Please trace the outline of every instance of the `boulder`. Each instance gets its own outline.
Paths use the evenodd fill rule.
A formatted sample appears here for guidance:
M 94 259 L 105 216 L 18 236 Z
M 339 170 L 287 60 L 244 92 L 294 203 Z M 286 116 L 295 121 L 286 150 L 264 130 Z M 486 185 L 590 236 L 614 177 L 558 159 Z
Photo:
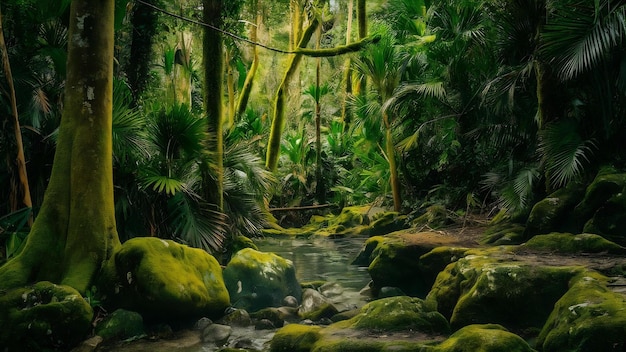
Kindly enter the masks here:
M 432 352 L 458 352 L 462 351 L 481 352 L 534 352 L 535 350 L 531 348 L 525 340 L 518 336 L 508 331 L 502 326 L 494 324 L 489 324 L 485 325 L 470 325 L 462 328 L 454 333 L 446 340 L 434 348 Z
M 613 242 L 609 241 L 598 235 L 592 234 L 584 234 L 574 235 L 570 233 L 551 233 L 544 235 L 536 235 L 524 244 L 523 247 L 537 251 L 546 251 L 560 253 L 600 253 L 604 252 L 614 254 L 621 254 L 626 253 L 626 248 L 620 246 Z
M 382 287 L 396 287 L 410 295 L 424 297 L 429 291 L 438 272 L 448 264 L 435 265 L 432 259 L 428 265 L 420 265 L 421 257 L 438 247 L 457 244 L 458 240 L 452 236 L 448 236 L 433 232 L 420 232 L 414 229 L 393 232 L 385 236 L 377 236 L 369 238 L 353 262 L 357 265 L 368 266 L 368 271 L 373 281 L 372 292 L 376 297 Z M 456 255 L 446 256 L 451 259 Z
M 559 189 L 534 205 L 527 221 L 524 233 L 525 240 L 537 234 L 544 234 L 557 231 L 564 232 L 574 232 L 580 230 L 571 215 L 574 209 L 584 196 L 584 187 L 577 183 L 573 183 L 566 187 Z
M 317 321 L 323 318 L 329 318 L 338 313 L 337 308 L 324 296 L 316 290 L 312 289 L 305 289 L 302 294 L 302 302 L 298 310 L 298 315 L 303 319 L 309 319 L 315 321 Z
M 232 329 L 230 326 L 218 324 L 211 324 L 205 328 L 202 332 L 202 342 L 206 343 L 211 342 L 215 343 L 217 345 L 221 345 L 225 343 L 231 335 Z
M 449 265 L 439 274 L 426 300 L 435 300 L 439 312 L 448 317 L 453 328 L 457 329 L 467 325 L 493 323 L 516 329 L 540 329 L 556 301 L 567 291 L 569 280 L 581 270 L 581 266 L 561 267 L 537 264 L 530 261 L 518 261 L 512 252 L 514 248 L 495 247 L 491 249 L 477 249 L 466 252 L 466 256 Z
M 571 280 L 570 288 L 556 303 L 537 340 L 537 344 L 545 352 L 569 351 L 573 352 L 592 351 L 626 351 L 626 296 L 612 291 L 608 288 L 609 278 L 592 271 L 588 271 L 579 274 Z
M 419 298 L 404 296 L 399 296 L 380 299 L 370 302 L 363 306 L 357 315 L 347 320 L 334 324 L 335 327 L 348 328 L 359 330 L 369 330 L 398 331 L 407 330 L 438 334 L 444 334 L 449 332 L 450 327 L 445 317 L 438 312 L 435 306 Z
M 69 349 L 84 339 L 91 330 L 91 322 L 93 315 L 93 310 L 79 292 L 68 286 L 58 285 L 45 281 L 33 285 L 14 289 L 0 293 L 0 346 L 4 347 L 3 351 L 11 352 L 16 351 L 37 351 L 58 348 Z
M 310 352 L 312 349 L 314 344 L 319 340 L 321 336 L 320 332 L 321 328 L 317 326 L 294 324 L 290 324 L 278 330 L 271 340 L 270 352 Z
M 105 301 L 110 306 L 134 310 L 140 313 L 144 318 L 159 319 L 198 318 L 204 316 L 221 316 L 230 303 L 228 292 L 223 280 L 221 267 L 215 258 L 203 250 L 189 247 L 169 240 L 164 240 L 152 237 L 128 239 L 105 265 L 101 287 L 108 289 Z
M 122 309 L 118 309 L 113 312 L 97 325 L 95 330 L 95 334 L 102 337 L 105 341 L 114 339 L 123 340 L 131 339 L 134 340 L 146 336 L 146 332 L 144 326 L 143 317 L 138 313 Z
M 232 326 L 246 327 L 251 325 L 252 323 L 251 317 L 247 311 L 243 309 L 233 309 L 233 310 L 221 318 L 218 322 L 220 324 Z
M 300 297 L 302 290 L 296 278 L 293 263 L 273 253 L 260 252 L 250 248 L 246 248 L 236 253 L 223 271 L 224 279 L 234 306 L 252 312 L 268 307 L 279 307 L 286 296 Z

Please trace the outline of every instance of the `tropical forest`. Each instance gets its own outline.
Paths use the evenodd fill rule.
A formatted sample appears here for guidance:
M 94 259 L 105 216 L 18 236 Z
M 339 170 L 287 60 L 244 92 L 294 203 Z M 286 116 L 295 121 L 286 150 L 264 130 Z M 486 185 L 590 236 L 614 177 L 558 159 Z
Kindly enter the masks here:
M 0 13 L 0 352 L 146 352 L 626 352 L 626 1 L 613 0 L 1 0 Z

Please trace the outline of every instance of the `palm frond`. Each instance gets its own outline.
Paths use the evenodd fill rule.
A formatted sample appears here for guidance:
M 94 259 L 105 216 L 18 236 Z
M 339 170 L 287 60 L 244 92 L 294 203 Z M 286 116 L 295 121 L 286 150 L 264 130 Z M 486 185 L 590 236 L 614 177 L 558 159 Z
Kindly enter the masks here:
M 174 235 L 178 237 L 182 242 L 194 247 L 203 249 L 210 252 L 216 252 L 221 250 L 224 240 L 226 232 L 226 216 L 218 211 L 215 206 L 205 202 L 198 198 L 189 196 L 181 192 L 170 198 L 168 205 L 170 221 L 173 226 Z
M 555 57 L 561 79 L 571 79 L 583 72 L 588 71 L 605 59 L 613 49 L 618 49 L 623 43 L 626 36 L 626 5 L 620 4 L 614 4 L 610 1 L 578 2 L 574 3 L 568 1 L 561 3 L 557 3 L 553 16 L 549 18 L 542 35 L 542 44 L 541 49 L 542 53 L 549 57 Z
M 115 80 L 113 88 L 112 128 L 114 157 L 124 159 L 130 153 L 136 153 L 138 157 L 148 157 L 145 129 L 146 123 L 145 119 L 138 109 L 132 108 L 130 106 L 132 102 L 132 94 L 128 86 L 122 80 Z
M 545 159 L 547 174 L 550 178 L 551 185 L 556 188 L 564 185 L 582 175 L 585 171 L 585 167 L 590 161 L 596 146 L 594 140 L 582 140 L 577 130 L 578 126 L 576 122 L 571 120 L 565 120 L 548 126 L 540 132 L 541 139 L 540 140 L 539 150 Z

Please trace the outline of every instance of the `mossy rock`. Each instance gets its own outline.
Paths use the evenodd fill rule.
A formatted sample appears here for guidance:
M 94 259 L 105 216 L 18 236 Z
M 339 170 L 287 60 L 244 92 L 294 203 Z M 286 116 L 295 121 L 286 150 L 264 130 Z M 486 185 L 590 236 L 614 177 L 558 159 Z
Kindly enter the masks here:
M 347 320 L 334 324 L 335 327 L 344 328 L 349 328 L 359 330 L 396 331 L 409 330 L 427 333 L 442 334 L 448 333 L 450 328 L 447 320 L 437 311 L 435 306 L 429 304 L 423 300 L 418 298 L 405 296 L 395 296 L 376 300 L 368 303 L 362 307 L 359 314 Z
M 271 341 L 270 348 L 270 352 L 309 352 L 312 350 L 313 346 L 321 337 L 321 328 L 317 326 L 313 326 L 296 324 L 290 324 L 278 330 L 273 337 Z
M 309 319 L 313 321 L 317 321 L 323 318 L 330 318 L 339 312 L 335 306 L 324 296 L 316 290 L 308 288 L 302 292 L 302 302 L 298 310 L 298 315 L 303 319 Z
M 431 351 L 435 352 L 531 352 L 535 351 L 524 339 L 510 332 L 500 325 L 494 324 L 487 324 L 485 325 L 470 325 L 462 328 L 454 333 L 446 340 Z
M 268 307 L 280 307 L 285 296 L 301 297 L 302 291 L 295 275 L 295 269 L 292 262 L 273 253 L 260 252 L 250 248 L 246 248 L 236 253 L 223 271 L 224 279 L 234 306 L 252 312 Z
M 556 301 L 568 290 L 568 280 L 583 269 L 579 267 L 556 267 L 537 265 L 526 262 L 520 262 L 500 257 L 498 252 L 507 252 L 511 250 L 504 247 L 487 250 L 472 250 L 467 252 L 465 257 L 449 265 L 438 277 L 427 299 L 435 301 L 439 310 L 444 316 L 449 317 L 453 329 L 473 324 L 494 323 L 517 329 L 537 329 L 541 327 Z
M 618 173 L 613 167 L 605 167 L 600 170 L 593 181 L 586 189 L 584 197 L 574 210 L 574 216 L 581 221 L 580 225 L 592 217 L 595 212 L 607 201 L 617 194 L 622 193 L 626 187 L 626 174 Z
M 146 336 L 145 326 L 144 328 L 143 318 L 139 313 L 122 309 L 118 309 L 109 315 L 95 327 L 95 334 L 102 337 L 105 341 L 114 339 L 123 340 L 131 339 L 134 340 Z
M 592 218 L 587 222 L 583 228 L 583 231 L 595 233 L 602 235 L 604 237 L 621 245 L 626 246 L 626 194 L 620 193 L 615 195 L 605 202 L 601 207 L 597 209 Z
M 583 198 L 585 190 L 583 186 L 576 183 L 571 184 L 554 192 L 544 199 L 536 203 L 533 207 L 526 223 L 524 235 L 526 240 L 537 234 L 544 234 L 557 231 L 562 232 L 568 232 L 580 230 L 573 219 L 570 216 L 576 206 Z
M 408 352 L 425 351 L 425 343 L 420 341 L 410 341 L 399 339 L 394 340 L 367 338 L 323 338 L 314 345 L 311 352 Z
M 480 243 L 484 245 L 512 245 L 524 243 L 525 237 L 524 232 L 526 228 L 522 225 L 514 222 L 502 221 L 491 225 L 483 234 L 481 237 Z
M 433 232 L 418 232 L 414 229 L 393 232 L 385 236 L 375 236 L 368 239 L 352 264 L 368 266 L 368 271 L 373 281 L 373 292 L 376 296 L 380 288 L 388 286 L 398 288 L 410 295 L 423 297 L 429 292 L 437 273 L 421 271 L 433 269 L 438 271 L 444 268 L 426 265 L 420 265 L 420 257 L 428 253 L 437 247 L 455 244 L 457 239 Z
M 30 286 L 13 289 L 5 293 L 0 293 L 0 346 L 4 347 L 3 351 L 11 352 L 16 351 L 41 351 L 58 348 L 69 349 L 85 338 L 91 329 L 91 322 L 93 315 L 93 310 L 82 296 L 73 288 L 44 281 Z
M 574 235 L 570 233 L 550 233 L 552 234 L 540 235 L 535 236 L 519 248 L 526 248 L 534 250 L 555 252 L 562 253 L 600 253 L 604 252 L 614 254 L 621 254 L 626 253 L 626 248 L 620 246 L 613 242 L 609 241 L 598 235 L 592 234 L 584 234 Z
M 574 352 L 593 351 L 626 351 L 626 296 L 612 291 L 607 286 L 608 278 L 595 272 L 588 271 L 577 275 L 571 282 L 571 287 L 556 303 L 537 340 L 537 345 L 541 347 L 543 352 L 551 352 L 570 351 Z
M 164 320 L 201 317 L 205 316 L 214 317 L 221 316 L 226 308 L 230 305 L 229 295 L 223 280 L 221 267 L 215 258 L 203 250 L 189 247 L 169 240 L 164 240 L 152 237 L 130 239 L 114 254 L 105 267 L 102 288 L 108 290 L 105 302 L 112 306 L 137 311 L 145 318 Z
M 448 265 L 457 261 L 465 256 L 465 253 L 470 249 L 461 247 L 440 246 L 423 255 L 419 259 L 419 263 L 418 265 L 420 274 L 427 283 L 432 287 L 437 277 Z

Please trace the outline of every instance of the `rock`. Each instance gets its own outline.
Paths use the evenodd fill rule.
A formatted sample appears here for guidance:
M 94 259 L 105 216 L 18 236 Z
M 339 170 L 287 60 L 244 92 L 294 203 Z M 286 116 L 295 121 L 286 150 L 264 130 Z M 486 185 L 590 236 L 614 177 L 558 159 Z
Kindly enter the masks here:
M 410 330 L 428 333 L 443 334 L 449 332 L 450 328 L 447 319 L 436 310 L 436 306 L 418 298 L 405 296 L 380 299 L 370 302 L 363 306 L 358 314 L 351 319 L 334 324 L 338 326 L 360 330 L 374 330 L 391 331 Z
M 537 344 L 545 352 L 570 351 L 576 352 L 589 351 L 626 351 L 626 296 L 612 291 L 607 287 L 609 279 L 595 272 L 588 271 L 579 274 L 570 282 L 570 288 L 556 303 L 537 340 Z
M 85 338 L 92 328 L 91 323 L 93 315 L 93 310 L 79 292 L 69 286 L 57 285 L 43 280 L 31 286 L 16 288 L 0 294 L 0 346 L 4 346 L 4 351 L 36 351 L 57 348 L 63 348 L 67 349 L 77 344 Z
M 524 232 L 524 238 L 527 239 L 539 234 L 546 234 L 552 232 L 574 232 L 579 230 L 574 219 L 570 216 L 574 209 L 584 196 L 584 187 L 576 183 L 571 184 L 556 191 L 534 205 L 526 223 L 526 228 Z
M 525 239 L 524 230 L 525 232 L 525 226 L 517 223 L 513 223 L 505 221 L 492 224 L 483 234 L 480 243 L 484 245 L 510 245 L 523 243 Z
M 376 298 L 381 287 L 397 287 L 407 294 L 414 296 L 423 297 L 428 293 L 437 274 L 444 267 L 420 266 L 420 257 L 441 246 L 446 246 L 457 244 L 457 239 L 451 236 L 447 236 L 432 232 L 420 232 L 414 229 L 404 230 L 384 236 L 376 236 L 368 239 L 352 264 L 368 266 L 368 271 L 373 280 L 372 292 Z M 423 271 L 433 269 L 435 272 Z
M 509 332 L 500 325 L 491 324 L 487 325 L 470 325 L 462 328 L 454 333 L 446 340 L 437 346 L 433 351 L 440 352 L 458 352 L 462 351 L 481 352 L 534 352 L 535 350 L 531 348 L 525 340 L 518 336 Z
M 210 325 L 214 322 L 210 319 L 206 317 L 202 317 L 204 318 L 200 318 L 194 325 L 194 329 L 202 331 L 205 328 Z
M 217 345 L 221 345 L 225 343 L 228 339 L 232 333 L 232 329 L 230 326 L 218 324 L 211 324 L 204 329 L 202 333 L 202 342 L 206 343 L 211 342 L 215 343 Z
M 138 313 L 122 309 L 119 309 L 114 311 L 95 327 L 95 334 L 102 337 L 106 341 L 115 339 L 120 340 L 135 340 L 146 336 L 146 332 L 144 326 L 143 317 Z
M 71 350 L 70 352 L 94 352 L 103 341 L 103 338 L 99 336 L 94 336 L 84 341 L 76 347 Z
M 324 296 L 318 291 L 311 289 L 304 289 L 302 296 L 302 302 L 298 311 L 298 315 L 303 319 L 309 319 L 316 321 L 322 318 L 329 318 L 338 313 L 337 308 Z
M 255 330 L 271 330 L 276 328 L 275 324 L 273 324 L 273 322 L 268 319 L 261 319 L 257 321 L 255 325 Z
M 230 304 L 228 292 L 223 281 L 221 267 L 215 258 L 203 250 L 189 247 L 169 240 L 164 240 L 152 237 L 140 237 L 128 240 L 110 259 L 104 269 L 102 287 L 110 289 L 107 293 L 107 303 L 113 306 L 138 311 L 144 318 L 157 319 L 174 319 L 221 315 Z
M 344 291 L 343 287 L 339 284 L 335 282 L 328 282 L 319 287 L 319 291 L 323 296 L 328 297 L 332 297 L 341 295 Z
M 331 316 L 331 321 L 336 322 L 347 320 L 352 318 L 359 314 L 360 310 L 361 309 L 351 309 L 337 314 L 332 317 Z
M 320 332 L 321 328 L 317 326 L 311 326 L 296 324 L 290 324 L 278 330 L 271 341 L 270 348 L 270 352 L 311 352 L 313 346 L 321 337 Z
M 286 320 L 297 317 L 297 308 L 290 308 L 294 311 L 289 311 L 279 308 L 266 308 L 250 314 L 252 318 L 258 320 L 266 319 L 272 322 L 275 327 L 279 328 L 283 326 L 285 321 Z
M 249 313 L 243 309 L 236 309 L 221 318 L 218 322 L 220 324 L 243 327 L 250 326 L 252 323 Z
M 292 262 L 272 253 L 260 252 L 250 248 L 246 248 L 236 253 L 229 262 L 223 273 L 225 282 L 233 302 L 233 306 L 253 312 L 268 307 L 277 307 L 281 305 L 284 297 L 289 295 L 297 297 L 301 296 L 301 288 L 295 276 L 295 270 Z
M 286 296 L 283 300 L 282 302 L 284 306 L 291 307 L 296 307 L 300 304 L 298 304 L 298 300 L 293 296 Z
M 435 301 L 439 312 L 448 317 L 453 328 L 459 328 L 471 324 L 494 323 L 517 329 L 541 328 L 555 302 L 567 291 L 569 280 L 580 271 L 582 267 L 556 267 L 515 260 L 515 254 L 511 254 L 513 248 L 495 247 L 491 249 L 468 250 L 465 257 L 449 265 L 439 275 L 426 299 Z
M 388 287 L 386 286 L 381 288 L 378 296 L 379 298 L 383 298 L 401 296 L 405 296 L 406 294 L 400 289 L 396 287 Z
M 609 241 L 598 235 L 592 234 L 584 234 L 574 235 L 570 233 L 552 233 L 544 235 L 536 235 L 523 245 L 523 247 L 534 250 L 555 252 L 560 253 L 600 253 L 604 252 L 614 254 L 622 254 L 626 252 L 626 248 L 620 246 L 613 242 Z

